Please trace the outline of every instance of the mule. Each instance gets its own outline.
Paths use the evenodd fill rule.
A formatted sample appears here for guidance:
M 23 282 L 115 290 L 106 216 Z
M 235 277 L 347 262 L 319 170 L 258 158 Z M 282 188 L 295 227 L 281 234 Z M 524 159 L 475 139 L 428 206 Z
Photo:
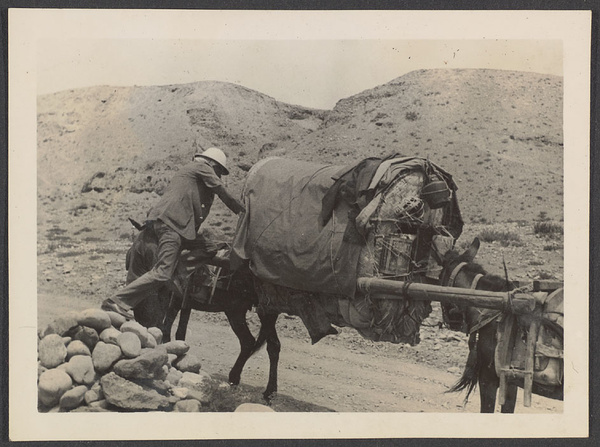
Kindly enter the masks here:
M 480 413 L 494 413 L 496 405 L 496 398 L 500 380 L 496 372 L 495 364 L 496 336 L 501 311 L 471 307 L 463 309 L 467 330 L 471 332 L 468 340 L 469 354 L 464 371 L 460 379 L 448 392 L 467 391 L 465 402 L 478 383 L 480 393 Z M 487 273 L 482 266 L 473 262 L 480 246 L 480 240 L 476 237 L 466 251 L 460 254 L 453 249 L 437 260 L 443 268 L 440 277 L 440 285 L 445 286 L 476 289 L 500 292 L 506 292 L 514 289 L 515 285 L 506 278 Z M 504 403 L 501 406 L 501 413 L 513 413 L 515 408 L 518 385 L 510 381 L 507 385 Z M 536 394 L 555 399 L 562 400 L 562 393 L 548 393 L 534 382 L 532 391 Z
M 175 336 L 179 340 L 185 340 L 188 323 L 192 309 L 208 312 L 225 313 L 229 323 L 240 344 L 240 352 L 228 376 L 230 384 L 236 385 L 240 384 L 242 370 L 247 360 L 266 343 L 270 362 L 270 371 L 268 384 L 263 396 L 268 400 L 277 389 L 277 365 L 279 360 L 280 344 L 276 331 L 269 329 L 275 325 L 272 315 L 257 311 L 262 326 L 256 339 L 252 334 L 246 320 L 247 312 L 259 303 L 254 289 L 253 278 L 247 265 L 232 273 L 225 265 L 223 274 L 228 280 L 228 288 L 216 288 L 210 302 L 196 302 L 193 296 L 186 297 L 199 277 L 196 273 L 178 276 L 178 284 L 172 280 L 158 288 L 133 310 L 135 319 L 144 326 L 157 326 L 163 333 L 163 341 L 170 342 L 172 327 L 176 316 L 181 311 L 180 320 Z M 126 256 L 127 284 L 152 268 L 156 261 L 158 245 L 156 236 L 151 227 L 144 226 L 131 222 L 140 230 Z M 188 304 L 182 309 L 185 300 Z M 179 260 L 184 262 L 188 258 Z

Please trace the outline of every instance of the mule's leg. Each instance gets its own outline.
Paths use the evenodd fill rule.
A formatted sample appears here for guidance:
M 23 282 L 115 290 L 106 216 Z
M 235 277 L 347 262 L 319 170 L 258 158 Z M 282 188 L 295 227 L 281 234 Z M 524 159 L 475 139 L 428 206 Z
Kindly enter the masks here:
M 480 372 L 479 382 L 481 406 L 481 413 L 495 413 L 496 396 L 499 385 L 499 380 L 495 372 L 493 365 L 484 365 Z
M 481 367 L 479 374 L 479 382 L 481 406 L 481 413 L 494 413 L 495 409 L 497 392 L 499 385 L 499 379 L 496 374 L 494 361 L 495 349 L 495 325 L 489 325 L 479 330 L 479 338 L 477 347 L 478 351 L 478 355 L 480 355 Z
M 175 336 L 177 340 L 185 340 L 187 329 L 188 324 L 192 309 L 188 308 L 186 309 L 181 309 L 179 321 L 177 330 Z
M 229 374 L 229 382 L 233 385 L 239 385 L 242 371 L 248 359 L 252 354 L 255 343 L 255 339 L 249 329 L 246 319 L 246 308 L 239 310 L 227 311 L 225 312 L 231 327 L 238 339 L 240 344 L 240 353 L 237 358 L 236 361 Z
M 516 403 L 517 391 L 517 385 L 511 384 L 507 384 L 504 404 L 501 407 L 501 413 L 514 413 Z
M 160 327 L 163 334 L 163 342 L 166 343 L 171 341 L 171 333 L 173 324 L 179 312 L 180 303 L 173 293 L 172 293 L 166 313 L 163 321 Z
M 268 403 L 272 396 L 277 390 L 277 380 L 279 356 L 281 348 L 281 344 L 276 331 L 276 323 L 279 313 L 264 313 L 258 312 L 262 325 L 266 330 L 266 334 L 267 352 L 269 356 L 270 364 L 268 384 L 263 396 Z

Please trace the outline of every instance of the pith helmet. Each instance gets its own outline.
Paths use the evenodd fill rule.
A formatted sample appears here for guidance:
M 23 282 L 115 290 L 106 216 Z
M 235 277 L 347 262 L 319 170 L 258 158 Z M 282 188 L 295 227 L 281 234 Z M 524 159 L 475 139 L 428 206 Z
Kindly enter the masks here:
M 195 155 L 195 157 L 203 157 L 214 161 L 218 163 L 222 167 L 224 171 L 224 175 L 228 175 L 229 172 L 226 166 L 227 162 L 227 158 L 224 152 L 220 149 L 215 147 L 211 147 L 201 153 Z

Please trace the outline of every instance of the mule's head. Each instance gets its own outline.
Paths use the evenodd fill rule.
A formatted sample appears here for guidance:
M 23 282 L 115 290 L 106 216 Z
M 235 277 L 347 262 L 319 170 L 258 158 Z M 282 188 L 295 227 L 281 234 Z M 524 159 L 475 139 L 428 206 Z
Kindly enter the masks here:
M 476 284 L 478 289 L 493 291 L 503 291 L 512 290 L 515 286 L 507 277 L 503 277 L 496 275 L 488 274 L 482 266 L 474 262 L 475 257 L 480 247 L 480 242 L 478 238 L 474 238 L 473 242 L 470 245 L 464 252 L 459 254 L 456 250 L 451 250 L 444 255 L 441 260 L 442 271 L 439 278 L 440 285 L 464 288 L 475 288 Z M 483 276 L 477 283 L 476 276 Z
M 474 260 L 480 247 L 480 241 L 476 236 L 471 244 L 462 254 L 455 250 L 450 250 L 445 253 L 440 253 L 435 250 L 432 251 L 434 259 L 442 268 L 439 278 L 440 285 L 449 285 L 449 279 L 454 269 L 462 263 L 471 264 Z
M 479 265 L 472 263 L 480 247 L 480 241 L 476 237 L 471 244 L 462 254 L 455 250 L 450 250 L 443 254 L 437 253 L 434 249 L 434 256 L 437 262 L 442 268 L 439 279 L 439 284 L 445 286 L 452 286 L 469 288 L 470 284 L 467 285 L 468 280 L 466 274 L 459 274 L 463 266 L 474 266 L 479 269 Z M 463 307 L 450 303 L 442 302 L 441 306 L 443 314 L 443 319 L 446 325 L 452 330 L 461 331 L 465 331 L 465 316 Z

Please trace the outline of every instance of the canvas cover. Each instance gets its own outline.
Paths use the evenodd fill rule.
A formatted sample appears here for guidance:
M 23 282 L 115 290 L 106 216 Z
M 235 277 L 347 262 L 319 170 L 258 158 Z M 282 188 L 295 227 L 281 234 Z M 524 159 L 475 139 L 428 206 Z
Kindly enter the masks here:
M 279 158 L 266 159 L 257 163 L 249 172 L 242 195 L 248 212 L 239 220 L 233 245 L 232 267 L 241 259 L 246 260 L 252 273 L 260 280 L 255 283 L 259 297 L 259 305 L 300 316 L 314 343 L 335 331 L 332 326 L 351 326 L 369 340 L 415 344 L 419 343 L 419 327 L 432 310 L 429 301 L 384 298 L 356 293 L 357 277 L 375 277 L 422 282 L 427 275 L 436 275 L 433 265 L 429 265 L 431 247 L 440 239 L 451 246 L 462 230 L 462 221 L 455 193 L 444 208 L 431 209 L 420 195 L 432 172 L 440 175 L 454 194 L 456 187 L 450 175 L 428 160 L 417 157 L 400 157 L 395 154 L 384 159 L 373 157 L 361 160 L 352 166 L 333 166 Z
M 325 165 L 280 158 L 262 160 L 252 168 L 246 180 L 243 196 L 247 212 L 238 224 L 233 250 L 236 256 L 249 262 L 250 269 L 259 278 L 270 283 L 300 290 L 349 296 L 354 296 L 358 258 L 361 250 L 361 245 L 344 243 L 343 238 L 348 220 L 349 205 L 343 200 L 336 204 L 331 217 L 323 226 L 319 218 L 322 208 L 322 199 L 334 183 L 333 177 L 342 170 L 341 166 Z

